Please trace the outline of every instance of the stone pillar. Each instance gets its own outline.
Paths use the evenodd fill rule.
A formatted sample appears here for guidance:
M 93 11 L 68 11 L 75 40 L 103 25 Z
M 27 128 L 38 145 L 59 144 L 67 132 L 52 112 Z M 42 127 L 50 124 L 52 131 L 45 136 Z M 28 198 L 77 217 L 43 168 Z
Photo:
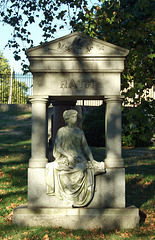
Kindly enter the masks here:
M 122 130 L 121 117 L 121 104 L 124 97 L 123 96 L 111 95 L 103 97 L 106 104 L 106 108 L 105 125 L 106 148 L 106 156 L 105 163 L 107 168 L 120 168 L 124 167 L 124 162 L 122 158 L 122 143 L 121 134 Z
M 31 100 L 32 106 L 32 136 L 31 153 L 31 157 L 29 161 L 29 167 L 32 168 L 41 168 L 45 167 L 45 166 L 48 161 L 47 156 L 47 108 L 48 96 L 32 96 L 30 102 Z

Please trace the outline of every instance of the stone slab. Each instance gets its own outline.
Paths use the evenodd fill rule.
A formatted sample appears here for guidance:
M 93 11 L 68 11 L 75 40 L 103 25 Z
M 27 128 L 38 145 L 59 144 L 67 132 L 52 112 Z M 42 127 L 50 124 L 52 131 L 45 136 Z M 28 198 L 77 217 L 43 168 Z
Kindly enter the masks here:
M 125 208 L 125 169 L 123 168 L 119 168 L 115 169 L 107 169 L 107 173 L 95 176 L 95 190 L 93 199 L 87 207 L 88 208 Z M 58 208 L 67 207 L 66 203 L 54 196 L 48 196 L 46 193 L 45 172 L 45 168 L 29 168 L 28 171 L 28 203 L 29 207 L 43 207 Z
M 61 72 L 57 73 L 44 73 L 40 74 L 40 72 L 38 73 L 34 73 L 33 76 L 33 94 L 36 95 L 42 95 L 43 92 L 45 94 L 43 95 L 48 95 L 54 97 L 64 97 L 62 96 L 69 97 L 75 97 L 81 99 L 84 97 L 86 98 L 89 96 L 94 97 L 98 97 L 106 95 L 120 95 L 120 73 L 114 72 L 107 73 L 100 72 L 102 73 L 90 72 L 91 73 L 86 72 L 82 73 L 78 72 L 77 73 L 73 72 L 65 73 Z
M 26 205 L 22 205 L 14 209 L 13 224 L 25 226 L 43 226 L 60 227 L 72 229 L 82 229 L 87 230 L 91 228 L 92 229 L 100 227 L 102 229 L 110 230 L 115 228 L 120 229 L 126 229 L 138 227 L 139 223 L 139 210 L 133 206 L 125 208 L 116 208 L 98 209 L 76 208 L 30 208 Z

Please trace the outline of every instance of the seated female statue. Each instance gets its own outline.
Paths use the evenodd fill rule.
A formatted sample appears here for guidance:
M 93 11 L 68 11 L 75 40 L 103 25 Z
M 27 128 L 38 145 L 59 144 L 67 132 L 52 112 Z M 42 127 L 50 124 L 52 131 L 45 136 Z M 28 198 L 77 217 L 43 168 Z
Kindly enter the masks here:
M 92 153 L 87 143 L 83 130 L 76 126 L 78 117 L 78 112 L 75 110 L 66 110 L 63 114 L 66 126 L 62 127 L 58 130 L 53 151 L 53 155 L 56 161 L 46 164 L 46 172 L 47 194 L 50 195 L 55 195 L 62 200 L 66 202 L 70 206 L 75 207 L 79 207 L 86 206 L 91 200 L 93 196 L 94 192 L 94 175 L 105 172 L 104 162 L 98 162 L 94 160 Z

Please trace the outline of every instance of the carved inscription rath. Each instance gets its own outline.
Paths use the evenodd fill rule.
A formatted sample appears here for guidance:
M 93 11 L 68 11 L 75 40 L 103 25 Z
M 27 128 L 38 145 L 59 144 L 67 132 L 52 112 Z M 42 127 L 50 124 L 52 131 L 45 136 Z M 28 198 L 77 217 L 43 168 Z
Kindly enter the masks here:
M 60 88 L 64 89 L 68 88 L 75 89 L 87 89 L 85 88 L 93 89 L 95 85 L 95 80 L 93 79 L 83 81 L 85 80 L 79 80 L 75 81 L 74 79 L 68 80 L 64 79 L 66 80 L 61 80 L 60 84 Z

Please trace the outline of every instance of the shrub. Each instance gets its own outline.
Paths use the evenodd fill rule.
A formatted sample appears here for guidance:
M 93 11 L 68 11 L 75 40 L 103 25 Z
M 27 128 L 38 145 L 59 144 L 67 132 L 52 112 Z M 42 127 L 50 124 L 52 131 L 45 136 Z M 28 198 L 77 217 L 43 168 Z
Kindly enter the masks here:
M 152 139 L 155 127 L 154 118 L 154 112 L 153 114 L 154 108 L 154 102 L 147 102 L 143 100 L 141 104 L 134 108 L 125 108 L 123 109 L 122 118 L 122 138 L 123 146 L 134 147 L 140 147 L 149 146 L 151 143 L 151 139 Z
M 154 113 L 154 105 L 155 101 L 149 102 L 143 100 L 141 104 L 134 108 L 123 107 L 122 116 L 122 140 L 123 146 L 132 147 L 142 147 L 151 145 L 151 139 L 152 139 L 155 128 Z M 91 146 L 97 147 L 98 146 L 105 146 L 105 106 L 103 105 L 99 107 L 97 107 L 91 111 L 87 114 L 86 115 L 83 122 L 83 129 L 85 133 L 88 143 Z

